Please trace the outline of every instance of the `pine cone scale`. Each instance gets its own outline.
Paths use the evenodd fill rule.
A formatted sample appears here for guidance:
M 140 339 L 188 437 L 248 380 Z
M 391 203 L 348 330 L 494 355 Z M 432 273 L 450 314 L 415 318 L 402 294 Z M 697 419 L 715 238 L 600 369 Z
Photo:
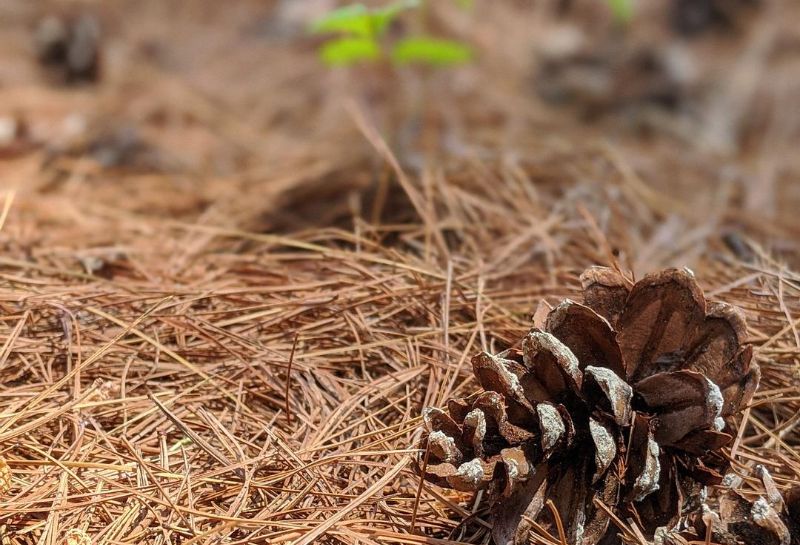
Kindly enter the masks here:
M 538 467 L 531 477 L 514 489 L 509 497 L 503 501 L 501 506 L 494 510 L 492 535 L 496 545 L 514 545 L 527 542 L 527 534 L 531 527 L 530 520 L 536 520 L 544 507 L 549 483 L 548 479 L 549 469 L 546 463 Z
M 689 348 L 683 368 L 693 369 L 704 374 L 716 382 L 722 381 L 724 376 L 730 376 L 729 364 L 746 340 L 747 333 L 745 320 L 740 310 L 723 303 L 713 303 L 708 305 L 709 309 L 703 324 L 698 328 L 693 339 L 688 344 Z
M 592 267 L 581 273 L 580 280 L 583 290 L 585 305 L 607 320 L 615 329 L 625 307 L 630 290 L 630 284 L 619 272 L 603 267 Z
M 717 384 L 721 389 L 724 401 L 722 416 L 726 417 L 735 413 L 752 398 L 759 384 L 761 375 L 759 366 L 751 364 L 752 356 L 752 346 L 748 345 L 737 353 L 726 368 L 728 372 L 721 376 Z
M 599 403 L 607 405 L 607 409 L 613 416 L 617 424 L 621 426 L 626 425 L 630 422 L 632 411 L 631 403 L 633 396 L 633 389 L 617 374 L 610 369 L 601 367 L 590 366 L 586 367 L 584 374 L 584 392 L 588 399 L 595 400 Z M 604 399 L 599 399 L 597 393 L 593 395 L 592 390 L 602 393 Z
M 720 432 L 724 424 L 720 419 L 723 402 L 722 394 L 718 387 L 703 375 L 693 371 L 673 371 L 675 372 L 658 373 L 640 381 L 635 386 L 635 390 L 650 410 L 656 415 L 657 426 L 656 439 L 659 444 L 670 446 L 678 445 L 680 440 L 693 431 L 702 429 L 713 428 Z
M 617 449 L 613 431 L 603 424 L 594 418 L 590 418 L 589 423 L 590 432 L 595 448 L 595 471 L 592 480 L 592 484 L 596 483 L 604 475 L 616 458 L 617 454 Z
M 549 315 L 546 322 L 546 329 L 569 349 L 576 358 L 581 369 L 591 365 L 609 369 L 622 377 L 626 376 L 625 367 L 621 351 L 616 339 L 616 333 L 608 321 L 590 308 L 567 299 L 553 310 Z
M 537 401 L 560 401 L 570 397 L 579 395 L 583 378 L 577 359 L 567 346 L 551 334 L 543 331 L 533 330 L 522 341 L 524 360 L 529 381 L 535 380 L 541 388 L 534 388 L 534 392 L 540 389 L 546 393 L 547 399 L 537 399 Z
M 650 494 L 658 490 L 661 473 L 660 447 L 654 438 L 649 418 L 637 414 L 632 427 L 630 448 L 628 461 L 630 474 L 634 477 L 631 490 L 627 493 L 628 501 L 641 501 Z
M 670 357 L 684 351 L 688 341 L 692 338 L 705 319 L 705 300 L 691 273 L 686 270 L 669 269 L 646 277 L 635 284 L 629 295 L 617 328 L 620 348 L 627 365 L 628 378 L 634 382 L 657 372 L 668 371 L 682 360 Z
M 660 469 L 657 489 L 639 501 L 625 506 L 623 510 L 628 510 L 648 536 L 654 535 L 657 528 L 662 527 L 672 528 L 676 525 L 680 517 L 683 498 L 676 468 L 669 455 L 662 454 L 659 458 Z

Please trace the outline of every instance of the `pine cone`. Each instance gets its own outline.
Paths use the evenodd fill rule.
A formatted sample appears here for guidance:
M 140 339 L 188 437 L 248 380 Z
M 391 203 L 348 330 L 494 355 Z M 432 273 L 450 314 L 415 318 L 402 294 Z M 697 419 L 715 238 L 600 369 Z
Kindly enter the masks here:
M 521 343 L 522 350 L 511 349 L 497 355 L 479 354 L 472 361 L 474 375 L 485 391 L 464 399 L 449 400 L 446 411 L 429 407 L 422 413 L 428 433 L 422 443 L 427 455 L 424 477 L 435 484 L 465 491 L 487 490 L 492 501 L 493 537 L 496 545 L 524 544 L 532 521 L 546 522 L 545 501 L 552 498 L 563 521 L 569 543 L 590 545 L 614 542 L 616 531 L 609 528 L 609 516 L 593 502 L 596 498 L 626 518 L 634 517 L 651 537 L 658 527 L 676 525 L 683 505 L 682 483 L 719 483 L 725 460 L 718 451 L 731 440 L 724 421 L 749 402 L 759 381 L 759 368 L 751 362 L 752 348 L 743 345 L 747 328 L 740 311 L 726 304 L 706 302 L 690 271 L 670 269 L 649 275 L 633 285 L 613 269 L 595 267 L 582 274 L 584 305 L 567 300 L 550 312 L 542 328 L 534 328 Z

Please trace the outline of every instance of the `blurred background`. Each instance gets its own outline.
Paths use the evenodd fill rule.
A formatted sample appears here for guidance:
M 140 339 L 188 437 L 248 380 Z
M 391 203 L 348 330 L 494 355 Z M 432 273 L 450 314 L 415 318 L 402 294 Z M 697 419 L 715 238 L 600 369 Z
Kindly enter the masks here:
M 555 0 L 366 2 L 368 14 L 394 8 L 387 25 L 375 38 L 379 54 L 326 59 L 326 47 L 349 33 L 326 20 L 338 17 L 346 3 L 329 0 L 297 0 L 56 2 L 8 0 L 0 4 L 0 184 L 17 190 L 21 202 L 79 220 L 81 245 L 117 244 L 127 236 L 105 222 L 124 213 L 209 223 L 254 231 L 289 232 L 330 225 L 351 228 L 356 218 L 372 225 L 411 220 L 416 213 L 407 193 L 384 165 L 387 151 L 414 181 L 433 169 L 455 177 L 495 165 L 513 165 L 537 187 L 580 201 L 601 218 L 602 210 L 592 208 L 592 195 L 621 206 L 650 208 L 660 221 L 642 220 L 642 248 L 658 239 L 692 238 L 690 230 L 722 227 L 730 246 L 744 233 L 792 261 L 800 228 L 795 212 L 800 200 L 798 137 L 800 133 L 800 4 L 787 0 Z M 420 35 L 460 46 L 464 58 L 400 61 L 390 52 L 399 41 Z M 58 229 L 43 235 L 69 245 L 77 233 Z M 377 150 L 376 136 L 388 150 Z

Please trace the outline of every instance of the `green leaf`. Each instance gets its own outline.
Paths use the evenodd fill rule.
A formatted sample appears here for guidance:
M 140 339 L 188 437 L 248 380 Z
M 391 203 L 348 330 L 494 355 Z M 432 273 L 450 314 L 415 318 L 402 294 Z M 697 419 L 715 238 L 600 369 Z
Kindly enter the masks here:
M 379 46 L 375 41 L 369 38 L 351 37 L 344 37 L 329 41 L 322 46 L 320 54 L 324 62 L 330 66 L 348 66 L 365 61 L 374 61 L 380 58 L 381 54 Z
M 630 23 L 633 17 L 634 11 L 634 0 L 607 0 L 609 6 L 611 10 L 615 20 L 619 23 L 626 25 Z
M 418 63 L 439 66 L 462 64 L 470 61 L 472 57 L 471 49 L 467 45 L 455 41 L 423 37 L 411 37 L 399 41 L 395 46 L 392 52 L 392 58 L 395 63 L 400 64 Z
M 401 12 L 420 6 L 420 0 L 399 0 L 384 7 L 369 10 L 364 4 L 353 4 L 334 9 L 313 23 L 310 30 L 314 33 L 338 33 L 362 37 L 376 37 L 381 35 Z
M 373 28 L 371 20 L 372 16 L 367 8 L 362 4 L 353 4 L 333 10 L 314 22 L 311 27 L 311 32 L 316 33 L 340 33 L 353 35 L 361 37 L 369 37 L 373 36 Z

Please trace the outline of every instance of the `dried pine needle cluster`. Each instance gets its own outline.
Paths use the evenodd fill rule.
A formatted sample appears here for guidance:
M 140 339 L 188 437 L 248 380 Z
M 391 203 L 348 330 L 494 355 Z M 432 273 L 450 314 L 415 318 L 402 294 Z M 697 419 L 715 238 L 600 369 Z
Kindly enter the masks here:
M 668 269 L 647 276 L 634 284 L 613 269 L 591 268 L 582 275 L 583 305 L 566 299 L 521 341 L 521 349 L 512 348 L 496 355 L 481 353 L 472 360 L 473 372 L 484 392 L 448 401 L 447 412 L 434 408 L 425 410 L 424 477 L 437 484 L 465 491 L 488 490 L 493 503 L 493 537 L 496 545 L 522 545 L 533 525 L 550 517 L 544 502 L 551 498 L 561 517 L 567 542 L 591 545 L 614 542 L 619 531 L 611 522 L 612 513 L 635 522 L 649 537 L 675 530 L 687 504 L 695 503 L 703 485 L 719 485 L 730 464 L 721 449 L 731 443 L 736 433 L 732 419 L 749 403 L 759 382 L 760 369 L 752 360 L 752 347 L 746 344 L 747 327 L 741 311 L 724 303 L 707 303 L 690 270 Z

